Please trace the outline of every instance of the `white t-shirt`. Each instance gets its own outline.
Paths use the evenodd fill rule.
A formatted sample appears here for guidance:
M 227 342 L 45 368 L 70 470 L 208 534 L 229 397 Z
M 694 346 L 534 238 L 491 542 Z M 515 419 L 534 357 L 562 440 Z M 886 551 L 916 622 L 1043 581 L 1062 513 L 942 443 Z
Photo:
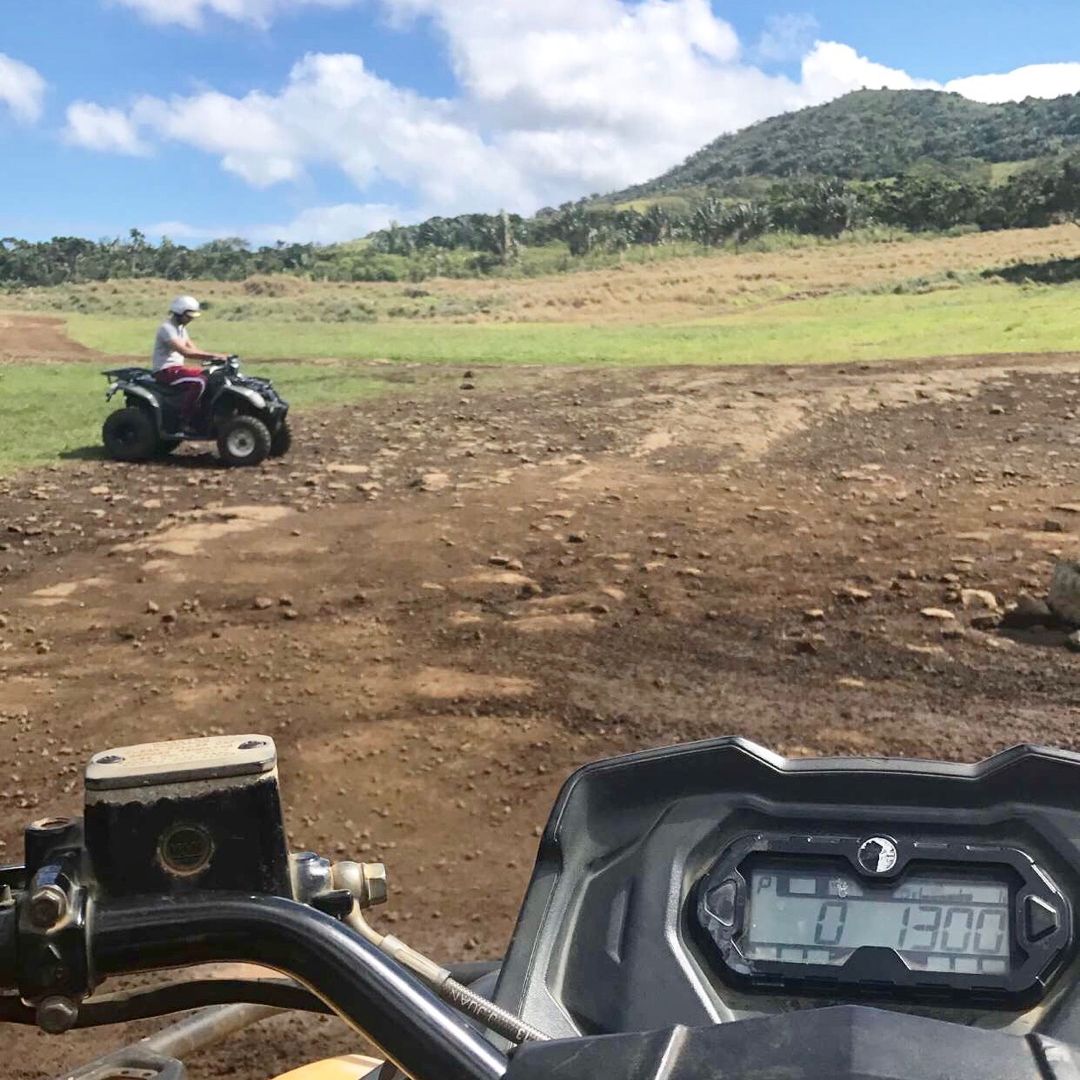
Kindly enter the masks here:
M 177 325 L 172 319 L 167 319 L 158 329 L 155 340 L 152 357 L 152 371 L 157 372 L 169 367 L 184 366 L 187 362 L 186 357 L 175 348 L 176 341 L 190 345 L 190 338 L 186 327 Z

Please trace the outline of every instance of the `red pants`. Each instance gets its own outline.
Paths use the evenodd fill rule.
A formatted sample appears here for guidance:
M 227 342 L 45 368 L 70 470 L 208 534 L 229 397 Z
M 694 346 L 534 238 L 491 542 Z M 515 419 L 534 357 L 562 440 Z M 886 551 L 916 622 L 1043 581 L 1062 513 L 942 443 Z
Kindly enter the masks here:
M 207 385 L 207 378 L 201 368 L 181 366 L 170 366 L 155 373 L 155 380 L 170 386 L 182 386 L 184 391 L 179 403 L 179 410 L 181 419 L 185 425 L 189 425 L 195 418 L 198 406 Z

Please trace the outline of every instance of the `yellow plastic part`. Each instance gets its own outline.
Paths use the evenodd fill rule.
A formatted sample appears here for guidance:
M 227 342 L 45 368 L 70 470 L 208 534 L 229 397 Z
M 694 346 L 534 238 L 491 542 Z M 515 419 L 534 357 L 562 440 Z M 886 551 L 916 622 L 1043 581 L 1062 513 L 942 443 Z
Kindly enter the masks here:
M 349 1056 L 308 1065 L 277 1078 L 277 1080 L 364 1080 L 375 1070 L 381 1067 L 383 1062 L 371 1058 L 356 1056 Z

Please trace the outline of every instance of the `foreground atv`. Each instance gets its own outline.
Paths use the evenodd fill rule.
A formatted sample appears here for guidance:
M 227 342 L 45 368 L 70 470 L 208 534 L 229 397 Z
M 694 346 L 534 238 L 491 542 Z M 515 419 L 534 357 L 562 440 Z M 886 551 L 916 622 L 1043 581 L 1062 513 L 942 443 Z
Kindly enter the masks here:
M 201 407 L 201 419 L 195 433 L 184 433 L 179 414 L 182 391 L 157 382 L 150 370 L 135 367 L 115 369 L 102 373 L 111 380 L 105 400 L 123 392 L 126 406 L 109 415 L 103 427 L 103 443 L 109 456 L 119 461 L 142 461 L 167 455 L 184 441 L 216 441 L 221 460 L 229 465 L 256 466 L 269 457 L 283 456 L 292 445 L 287 402 L 278 395 L 269 380 L 249 377 L 240 373 L 239 359 L 233 355 L 226 360 L 206 365 L 208 383 Z
M 786 759 L 737 737 L 652 750 L 587 765 L 566 782 L 541 837 L 535 867 L 504 957 L 489 964 L 442 965 L 367 920 L 369 909 L 389 900 L 386 866 L 290 851 L 274 743 L 267 735 L 239 734 L 110 749 L 91 756 L 84 775 L 84 815 L 35 819 L 24 830 L 24 863 L 0 869 L 0 1076 L 28 1062 L 12 1048 L 4 1023 L 32 1025 L 52 1034 L 203 1009 L 97 1061 L 61 1074 L 65 1080 L 185 1080 L 184 1058 L 284 1009 L 336 1014 L 386 1054 L 387 1064 L 356 1056 L 313 1065 L 278 1080 L 955 1080 L 1076 1080 L 1080 1075 L 1080 753 L 1019 746 L 976 765 L 883 759 Z M 483 871 L 452 866 L 439 887 L 473 899 L 476 922 L 490 917 L 495 898 L 481 886 Z M 379 774 L 358 775 L 355 804 L 366 814 L 365 787 Z M 439 893 L 420 891 L 417 910 L 432 912 Z M 110 991 L 104 981 L 138 973 L 142 979 Z M 494 861 L 522 846 L 508 835 Z M 263 1037 L 289 1039 L 281 1026 Z

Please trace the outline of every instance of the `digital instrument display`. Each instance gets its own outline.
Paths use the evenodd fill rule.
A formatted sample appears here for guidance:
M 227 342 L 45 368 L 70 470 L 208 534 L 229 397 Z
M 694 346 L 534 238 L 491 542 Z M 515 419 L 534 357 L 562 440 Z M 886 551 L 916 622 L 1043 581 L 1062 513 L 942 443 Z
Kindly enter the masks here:
M 992 873 L 915 872 L 896 882 L 867 883 L 839 867 L 802 867 L 789 861 L 760 864 L 749 873 L 745 930 L 740 947 L 746 960 L 766 960 L 808 965 L 844 965 L 856 949 L 869 946 L 892 949 L 912 971 L 996 975 L 1008 975 L 1013 951 L 1010 929 L 1010 889 L 1008 880 Z

